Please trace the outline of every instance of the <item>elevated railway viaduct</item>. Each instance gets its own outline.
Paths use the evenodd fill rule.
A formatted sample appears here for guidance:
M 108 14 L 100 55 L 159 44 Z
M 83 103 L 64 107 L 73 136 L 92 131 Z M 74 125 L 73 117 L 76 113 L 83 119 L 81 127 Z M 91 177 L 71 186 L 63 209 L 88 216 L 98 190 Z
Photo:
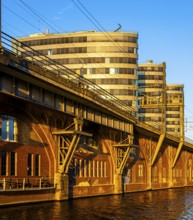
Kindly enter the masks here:
M 26 59 L 25 53 L 22 52 L 22 45 L 4 33 L 4 45 L 12 42 L 12 47 L 4 46 L 0 55 L 0 156 L 0 196 L 0 203 L 5 204 L 54 200 L 61 200 L 80 197 L 113 194 L 119 194 L 129 192 L 189 186 L 193 185 L 192 167 L 193 163 L 193 145 L 185 141 L 183 136 L 179 138 L 166 133 L 164 129 L 159 129 L 139 121 L 132 109 L 126 106 L 120 101 L 89 81 L 74 74 L 69 70 L 58 71 L 56 67 L 51 68 L 46 66 L 46 62 L 42 65 L 36 56 Z M 17 53 L 11 49 L 17 47 Z M 46 180 L 49 184 L 41 185 Z M 22 179 L 20 186 L 18 181 Z

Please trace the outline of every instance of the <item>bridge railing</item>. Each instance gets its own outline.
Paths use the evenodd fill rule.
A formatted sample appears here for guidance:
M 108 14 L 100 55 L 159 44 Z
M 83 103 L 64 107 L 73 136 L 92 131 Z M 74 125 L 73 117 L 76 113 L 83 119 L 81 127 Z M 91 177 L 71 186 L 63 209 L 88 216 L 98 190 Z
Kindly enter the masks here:
M 2 44 L 6 51 L 20 57 L 25 60 L 26 60 L 34 65 L 38 66 L 45 69 L 50 72 L 54 73 L 57 77 L 61 77 L 65 79 L 74 83 L 76 88 L 79 83 L 90 92 L 91 96 L 100 101 L 105 105 L 111 108 L 128 117 L 132 118 L 140 124 L 143 124 L 144 127 L 155 128 L 159 130 L 161 129 L 160 122 L 152 122 L 149 124 L 145 122 L 139 121 L 139 117 L 143 117 L 143 114 L 137 114 L 136 109 L 129 106 L 125 103 L 114 96 L 96 84 L 89 80 L 81 76 L 75 72 L 60 64 L 53 60 L 30 47 L 14 38 L 7 34 L 2 31 Z
M 32 189 L 36 189 L 51 188 L 49 187 L 54 188 L 55 186 L 54 178 L 52 177 L 26 177 L 28 178 L 20 177 L 14 177 L 8 178 L 10 177 L 0 178 L 0 191 L 15 190 L 19 190 Z
M 130 107 L 123 102 L 100 87 L 96 84 L 64 66 L 44 55 L 43 55 L 37 51 L 21 42 L 16 39 L 15 39 L 3 32 L 2 33 L 2 42 L 4 47 L 10 52 L 22 57 L 23 58 L 34 64 L 42 67 L 48 70 L 53 72 L 57 75 L 61 76 L 76 83 L 81 83 L 88 87 L 87 88 L 101 97 L 107 101 L 110 101 L 120 106 L 124 109 L 130 112 L 131 115 L 134 115 L 135 109 L 131 107 Z

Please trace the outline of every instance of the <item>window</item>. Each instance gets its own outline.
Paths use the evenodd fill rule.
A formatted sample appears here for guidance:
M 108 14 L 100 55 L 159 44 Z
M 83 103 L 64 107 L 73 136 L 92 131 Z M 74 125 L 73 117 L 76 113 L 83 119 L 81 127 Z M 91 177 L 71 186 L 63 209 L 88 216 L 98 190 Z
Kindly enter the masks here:
M 6 115 L 2 115 L 2 120 L 1 124 L 2 123 L 0 127 L 1 128 L 0 131 L 0 135 L 2 140 L 5 141 L 15 141 L 16 139 L 16 119 L 13 117 Z
M 48 55 L 52 55 L 52 49 L 48 49 Z
M 32 176 L 32 154 L 28 154 L 28 164 L 27 168 L 28 176 Z
M 138 177 L 143 177 L 143 164 L 139 164 L 138 167 Z
M 28 88 L 28 83 L 22 80 L 15 80 L 15 94 L 19 96 L 24 98 L 28 98 L 29 89 Z
M 117 68 L 110 68 L 109 72 L 110 71 L 109 73 L 112 74 L 118 74 L 119 73 L 119 69 Z
M 43 91 L 43 104 L 48 106 L 52 106 L 53 102 L 52 104 L 53 100 L 53 95 L 50 91 L 44 90 Z
M 6 166 L 7 162 L 7 158 L 6 153 L 4 150 L 1 154 L 1 174 L 2 176 L 6 176 L 6 172 L 7 168 Z
M 87 69 L 87 74 L 92 74 L 92 69 L 90 68 Z
M 92 172 L 92 176 L 95 177 L 95 160 L 93 160 L 92 163 L 92 167 L 91 168 Z
M 104 165 L 104 177 L 107 177 L 107 164 L 105 160 Z
M 103 164 L 104 166 L 103 161 L 101 161 L 100 164 L 100 176 L 103 177 L 104 175 L 103 176 L 104 172 L 104 168 Z
M 99 161 L 96 161 L 96 176 L 99 177 Z
M 40 155 L 36 154 L 35 157 L 35 174 L 36 176 L 40 176 Z
M 105 58 L 105 63 L 110 63 L 110 58 Z
M 11 160 L 10 161 L 11 165 L 10 163 L 11 167 L 11 176 L 15 176 L 16 174 L 16 153 L 15 152 L 11 152 Z
M 40 102 L 41 94 L 41 89 L 40 88 L 33 85 L 34 86 L 30 86 L 30 99 L 36 102 Z

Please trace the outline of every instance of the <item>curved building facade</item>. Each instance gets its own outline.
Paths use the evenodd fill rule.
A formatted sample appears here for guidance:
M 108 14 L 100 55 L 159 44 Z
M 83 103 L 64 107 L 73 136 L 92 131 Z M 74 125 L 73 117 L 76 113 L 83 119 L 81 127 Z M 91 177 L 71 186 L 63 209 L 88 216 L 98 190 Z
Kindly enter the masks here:
M 86 31 L 84 32 L 77 32 L 65 34 L 38 34 L 30 35 L 29 37 L 21 38 L 18 40 L 24 43 L 55 61 L 83 76 L 95 83 L 121 100 L 129 106 L 133 107 L 136 110 L 137 95 L 136 94 L 137 88 L 136 83 L 137 79 L 138 43 L 138 33 L 118 32 L 104 32 Z

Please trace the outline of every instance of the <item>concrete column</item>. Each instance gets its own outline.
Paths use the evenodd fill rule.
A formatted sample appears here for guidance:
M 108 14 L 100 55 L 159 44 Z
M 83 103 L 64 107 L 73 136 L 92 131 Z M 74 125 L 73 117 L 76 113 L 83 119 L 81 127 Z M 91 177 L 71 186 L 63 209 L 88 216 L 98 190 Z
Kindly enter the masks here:
M 123 189 L 124 185 L 123 178 L 121 174 L 115 174 L 114 179 L 114 193 L 117 194 L 122 194 L 123 193 Z
M 67 200 L 69 197 L 69 177 L 70 176 L 66 175 L 60 173 L 56 173 L 55 176 L 55 182 L 56 188 L 55 199 L 60 201 L 61 200 Z

